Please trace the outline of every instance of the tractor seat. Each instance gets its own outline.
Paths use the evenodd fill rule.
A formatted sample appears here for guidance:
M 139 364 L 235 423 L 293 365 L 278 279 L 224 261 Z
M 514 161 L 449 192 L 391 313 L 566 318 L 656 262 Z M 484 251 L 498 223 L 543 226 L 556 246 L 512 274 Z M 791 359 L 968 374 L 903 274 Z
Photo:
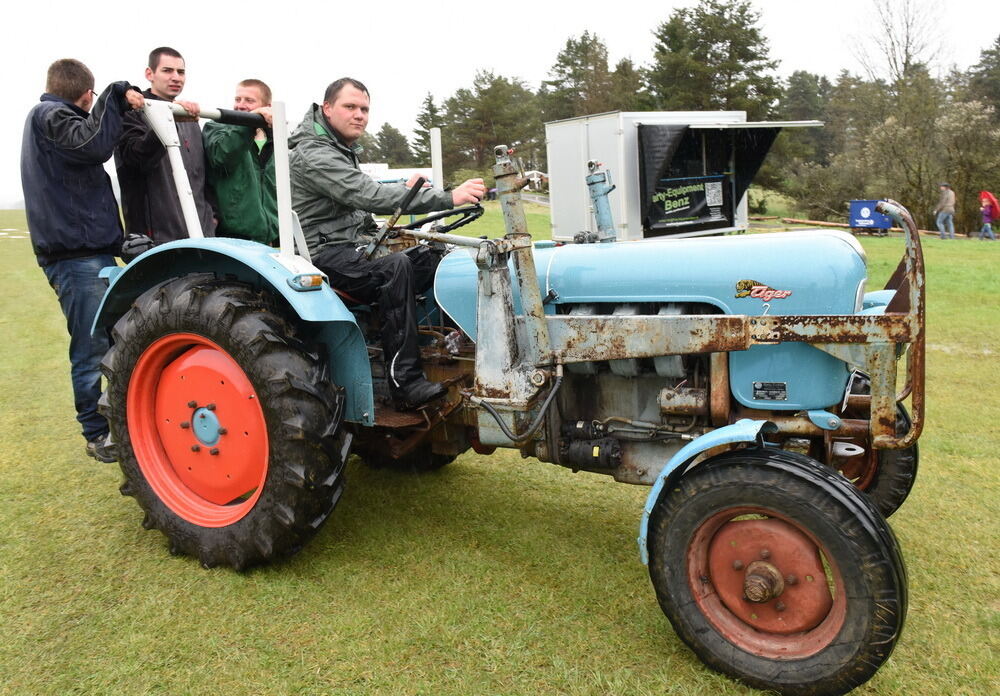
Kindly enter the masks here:
M 346 292 L 330 285 L 334 291 L 352 311 L 356 308 L 360 308 L 362 307 L 367 308 L 369 305 L 355 298 Z
M 340 297 L 348 311 L 356 316 L 365 315 L 375 316 L 377 304 L 369 304 L 365 303 L 346 292 L 331 286 L 335 293 Z

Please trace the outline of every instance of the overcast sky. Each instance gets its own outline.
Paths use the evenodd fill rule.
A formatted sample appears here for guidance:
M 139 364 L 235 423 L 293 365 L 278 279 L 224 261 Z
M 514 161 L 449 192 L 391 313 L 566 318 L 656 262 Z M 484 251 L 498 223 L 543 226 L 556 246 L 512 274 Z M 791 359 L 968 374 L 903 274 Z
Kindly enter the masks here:
M 372 94 L 371 133 L 387 121 L 409 136 L 425 94 L 431 92 L 439 103 L 459 88 L 470 86 L 477 70 L 486 69 L 523 80 L 534 90 L 546 76 L 567 38 L 589 30 L 605 40 L 612 65 L 625 56 L 642 65 L 651 61 L 654 29 L 674 8 L 695 5 L 695 0 L 588 0 L 512 3 L 374 0 L 358 3 L 301 1 L 295 2 L 173 3 L 109 0 L 87 3 L 62 0 L 31 0 L 6 6 L 0 58 L 7 95 L 0 120 L 0 209 L 20 200 L 19 155 L 25 115 L 44 90 L 45 72 L 51 61 L 65 57 L 79 58 L 94 71 L 99 91 L 110 81 L 127 80 L 146 89 L 143 71 L 149 50 L 164 44 L 178 49 L 185 57 L 189 76 L 182 97 L 206 106 L 231 107 L 234 83 L 251 76 L 269 82 L 276 99 L 285 100 L 291 122 L 297 122 L 330 81 L 347 74 L 365 82 Z M 861 73 L 855 45 L 871 41 L 878 31 L 869 0 L 753 0 L 762 15 L 761 25 L 783 77 L 799 69 L 834 77 L 843 69 Z M 969 67 L 1000 33 L 1000 3 L 983 0 L 950 0 L 937 21 L 942 47 L 939 66 Z

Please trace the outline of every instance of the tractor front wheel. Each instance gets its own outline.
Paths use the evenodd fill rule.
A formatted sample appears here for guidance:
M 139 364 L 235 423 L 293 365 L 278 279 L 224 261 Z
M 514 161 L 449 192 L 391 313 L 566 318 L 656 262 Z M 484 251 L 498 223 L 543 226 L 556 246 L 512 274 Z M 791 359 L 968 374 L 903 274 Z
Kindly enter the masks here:
M 340 429 L 344 393 L 329 382 L 319 357 L 297 338 L 294 324 L 284 319 L 275 304 L 248 286 L 202 274 L 168 281 L 145 292 L 113 327 L 113 345 L 102 364 L 108 381 L 105 408 L 125 479 L 120 492 L 134 497 L 145 512 L 144 527 L 158 529 L 168 537 L 171 552 L 193 555 L 205 566 L 227 565 L 240 569 L 297 551 L 327 520 L 343 489 L 342 471 L 351 440 Z
M 769 449 L 749 449 L 723 454 L 697 467 L 663 492 L 653 513 L 649 532 L 650 574 L 661 607 L 679 635 L 706 665 L 756 687 L 788 694 L 842 694 L 867 681 L 891 653 L 901 631 L 906 610 L 906 576 L 899 550 L 889 527 L 873 505 L 844 478 L 805 456 Z

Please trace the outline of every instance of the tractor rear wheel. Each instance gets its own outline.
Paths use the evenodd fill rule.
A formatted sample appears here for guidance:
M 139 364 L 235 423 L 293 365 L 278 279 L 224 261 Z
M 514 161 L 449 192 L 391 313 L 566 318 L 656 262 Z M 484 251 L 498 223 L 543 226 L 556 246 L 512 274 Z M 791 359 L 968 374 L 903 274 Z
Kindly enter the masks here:
M 297 338 L 294 324 L 286 320 L 273 302 L 246 285 L 199 274 L 168 281 L 144 292 L 114 326 L 112 347 L 102 364 L 109 383 L 104 404 L 125 479 L 120 492 L 134 497 L 145 512 L 144 527 L 158 529 L 168 537 L 171 552 L 193 555 L 206 567 L 225 565 L 240 569 L 295 552 L 324 524 L 342 493 L 344 466 L 351 440 L 341 427 L 344 392 L 330 383 L 320 358 Z
M 907 603 L 906 575 L 901 556 L 890 528 L 872 504 L 845 479 L 808 457 L 778 450 L 756 448 L 726 453 L 702 464 L 665 490 L 654 510 L 649 529 L 650 573 L 659 603 L 678 634 L 706 665 L 756 687 L 788 694 L 842 694 L 868 680 L 891 653 L 902 629 Z

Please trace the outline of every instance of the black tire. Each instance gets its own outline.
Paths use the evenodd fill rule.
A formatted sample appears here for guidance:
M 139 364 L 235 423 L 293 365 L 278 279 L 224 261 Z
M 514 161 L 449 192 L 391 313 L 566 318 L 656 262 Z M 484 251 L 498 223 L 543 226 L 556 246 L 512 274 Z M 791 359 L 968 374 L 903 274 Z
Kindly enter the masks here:
M 872 482 L 862 490 L 870 497 L 884 517 L 888 518 L 900 507 L 910 494 L 916 480 L 919 458 L 918 446 L 915 442 L 912 446 L 902 449 L 885 449 L 875 450 L 877 465 Z M 909 429 L 911 421 L 908 413 L 902 405 L 897 405 L 896 435 L 904 435 Z
M 381 468 L 404 472 L 417 473 L 426 473 L 440 469 L 455 460 L 456 456 L 434 453 L 428 443 L 416 448 L 402 457 L 395 459 L 380 453 L 367 453 L 363 458 L 368 465 L 374 468 Z
M 859 443 L 866 448 L 864 465 L 858 473 L 856 484 L 875 504 L 884 517 L 889 518 L 906 500 L 915 484 L 919 460 L 919 451 L 916 443 L 905 449 L 874 449 L 870 440 Z M 903 404 L 897 404 L 896 435 L 903 435 L 909 430 L 911 419 Z M 860 375 L 852 389 L 853 393 L 870 394 L 870 383 L 866 375 Z M 853 417 L 870 418 L 870 413 L 848 414 Z
M 907 604 L 906 574 L 898 546 L 888 525 L 872 504 L 842 477 L 808 457 L 778 450 L 756 448 L 725 453 L 699 466 L 664 491 L 653 512 L 649 527 L 650 575 L 661 607 L 680 637 L 707 666 L 757 687 L 795 695 L 843 694 L 868 680 L 890 655 L 903 627 Z M 735 543 L 748 516 L 761 518 L 749 520 L 796 541 L 822 561 L 828 583 L 800 581 L 816 579 L 811 575 L 800 575 L 756 605 L 745 598 L 751 560 L 769 557 L 779 578 L 794 574 L 809 554 L 796 555 L 780 541 L 763 542 L 779 548 L 761 551 L 743 538 Z M 781 624 L 786 618 L 799 623 L 792 610 L 805 607 L 812 613 L 798 624 Z M 730 562 L 726 554 L 756 554 Z
M 168 538 L 170 551 L 197 557 L 205 567 L 225 565 L 240 569 L 294 553 L 322 527 L 343 491 L 343 470 L 351 439 L 341 426 L 345 393 L 328 381 L 325 364 L 296 337 L 295 325 L 283 318 L 275 303 L 243 284 L 216 280 L 208 273 L 167 281 L 145 292 L 117 322 L 112 333 L 113 345 L 102 365 L 108 384 L 104 405 L 124 476 L 121 492 L 134 497 L 145 512 L 144 527 L 158 529 Z M 222 366 L 218 372 L 184 372 L 185 361 L 195 360 L 195 350 Z M 193 416 L 215 418 L 215 447 L 206 444 Z M 212 485 L 231 486 L 206 498 L 207 484 L 180 478 L 186 475 L 211 477 Z M 190 421 L 162 417 L 161 402 L 193 415 Z M 177 406 L 186 389 L 192 389 L 192 401 Z M 233 397 L 237 382 L 245 388 Z

